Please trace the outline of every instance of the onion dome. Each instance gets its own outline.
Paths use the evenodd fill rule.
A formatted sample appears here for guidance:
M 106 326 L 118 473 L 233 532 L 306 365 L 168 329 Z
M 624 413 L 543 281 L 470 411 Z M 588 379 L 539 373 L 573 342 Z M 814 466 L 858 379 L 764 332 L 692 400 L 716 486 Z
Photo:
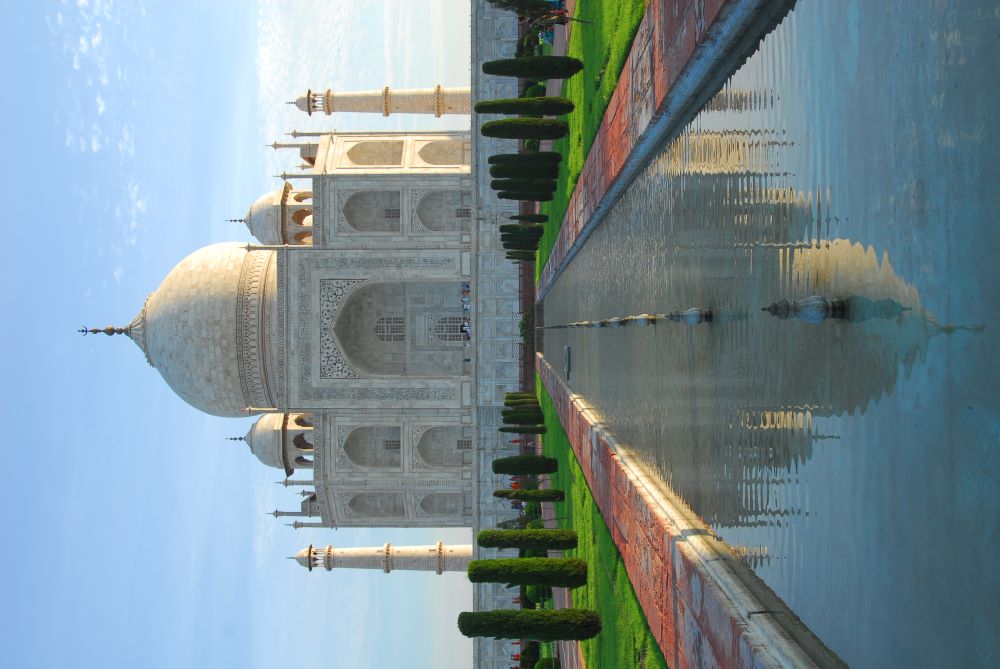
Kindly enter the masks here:
M 130 326 L 122 329 L 142 348 L 148 361 L 161 375 L 175 393 L 198 410 L 218 416 L 246 416 L 252 407 L 270 407 L 276 404 L 270 384 L 269 357 L 275 349 L 270 338 L 276 330 L 276 259 L 273 251 L 261 250 L 249 251 L 243 244 L 223 243 L 202 248 L 182 260 L 147 299 L 145 304 Z

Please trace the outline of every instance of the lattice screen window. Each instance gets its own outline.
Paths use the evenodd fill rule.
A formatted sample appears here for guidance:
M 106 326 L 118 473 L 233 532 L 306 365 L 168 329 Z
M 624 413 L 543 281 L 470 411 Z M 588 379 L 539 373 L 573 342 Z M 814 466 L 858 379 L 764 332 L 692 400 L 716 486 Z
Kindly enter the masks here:
M 472 209 L 468 207 L 460 207 L 455 210 L 455 218 L 460 219 L 472 219 Z
M 455 447 L 459 450 L 471 450 L 472 446 L 472 439 L 458 439 Z
M 447 316 L 437 318 L 433 325 L 432 333 L 434 337 L 440 341 L 454 342 L 463 341 L 465 337 L 461 328 L 463 320 L 461 316 Z
M 384 208 L 384 218 L 387 220 L 399 220 L 401 216 L 401 212 L 400 208 Z
M 401 450 L 401 441 L 398 439 L 387 439 L 383 441 L 384 448 L 387 450 Z
M 377 319 L 375 327 L 375 334 L 380 341 L 387 342 L 401 342 L 405 340 L 405 325 L 403 317 L 381 317 Z

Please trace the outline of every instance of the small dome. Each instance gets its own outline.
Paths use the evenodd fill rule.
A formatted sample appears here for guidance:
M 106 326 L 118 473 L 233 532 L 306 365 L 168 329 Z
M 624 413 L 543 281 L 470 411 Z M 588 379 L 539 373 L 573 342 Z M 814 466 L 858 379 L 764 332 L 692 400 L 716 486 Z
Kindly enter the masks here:
M 301 565 L 310 569 L 311 570 L 313 566 L 312 555 L 312 546 L 301 550 L 296 554 L 294 559 Z
M 245 219 L 245 223 L 250 232 L 256 239 L 265 244 L 282 244 L 282 210 L 291 190 L 291 185 L 287 180 L 281 188 L 264 194 L 250 207 Z
M 140 314 L 133 320 L 131 336 L 175 393 L 200 411 L 219 416 L 245 416 L 247 407 L 274 406 L 274 401 L 265 381 L 269 331 L 274 332 L 264 317 L 276 311 L 272 306 L 277 296 L 274 251 L 248 251 L 244 244 L 224 243 L 202 248 L 181 261 L 148 298 Z
M 286 414 L 276 413 L 270 413 L 262 416 L 255 422 L 245 437 L 252 453 L 265 465 L 283 470 L 287 476 L 291 476 L 294 472 L 287 462 L 286 453 L 283 436 Z

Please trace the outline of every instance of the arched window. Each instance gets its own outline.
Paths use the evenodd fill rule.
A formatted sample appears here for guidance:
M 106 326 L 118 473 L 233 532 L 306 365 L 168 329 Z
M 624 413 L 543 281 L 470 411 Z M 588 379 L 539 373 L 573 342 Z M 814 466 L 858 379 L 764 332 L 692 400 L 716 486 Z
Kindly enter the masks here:
M 471 196 L 468 192 L 459 190 L 448 190 L 446 191 L 433 191 L 427 194 L 419 201 L 416 212 L 420 222 L 429 230 L 437 232 L 453 232 L 468 229 L 470 220 L 472 216 Z
M 313 451 L 314 449 L 313 444 L 308 441 L 304 435 L 300 433 L 296 435 L 293 439 L 293 444 L 298 450 L 303 451 Z
M 380 341 L 387 342 L 401 342 L 405 340 L 405 323 L 403 317 L 394 316 L 392 317 L 381 317 L 377 319 L 375 327 L 375 334 Z
M 459 316 L 444 316 L 436 319 L 433 324 L 432 334 L 436 340 L 450 342 L 460 342 L 465 340 L 465 334 L 462 329 L 463 318 Z
M 420 503 L 421 509 L 430 515 L 435 516 L 458 516 L 463 514 L 464 498 L 462 493 L 431 493 L 423 498 Z

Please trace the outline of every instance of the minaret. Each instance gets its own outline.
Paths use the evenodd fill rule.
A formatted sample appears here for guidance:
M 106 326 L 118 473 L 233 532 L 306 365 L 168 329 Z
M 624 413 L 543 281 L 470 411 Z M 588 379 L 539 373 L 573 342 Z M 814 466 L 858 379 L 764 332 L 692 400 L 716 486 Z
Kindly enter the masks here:
M 310 115 L 315 112 L 322 112 L 329 116 L 335 112 L 348 112 L 379 113 L 386 117 L 396 113 L 432 114 L 439 117 L 445 114 L 469 114 L 471 106 L 471 89 L 467 87 L 459 88 L 443 88 L 439 85 L 430 89 L 408 89 L 392 90 L 387 86 L 380 90 L 353 92 L 334 92 L 328 89 L 323 92 L 308 91 L 293 102 L 289 102 Z
M 381 547 L 351 548 L 335 548 L 329 545 L 324 548 L 316 548 L 311 545 L 297 554 L 294 559 L 311 571 L 316 567 L 324 567 L 328 572 L 336 568 L 379 569 L 387 573 L 397 570 L 433 571 L 438 574 L 448 571 L 466 571 L 472 556 L 472 545 L 445 546 L 441 541 L 433 545 L 396 547 L 388 543 Z

